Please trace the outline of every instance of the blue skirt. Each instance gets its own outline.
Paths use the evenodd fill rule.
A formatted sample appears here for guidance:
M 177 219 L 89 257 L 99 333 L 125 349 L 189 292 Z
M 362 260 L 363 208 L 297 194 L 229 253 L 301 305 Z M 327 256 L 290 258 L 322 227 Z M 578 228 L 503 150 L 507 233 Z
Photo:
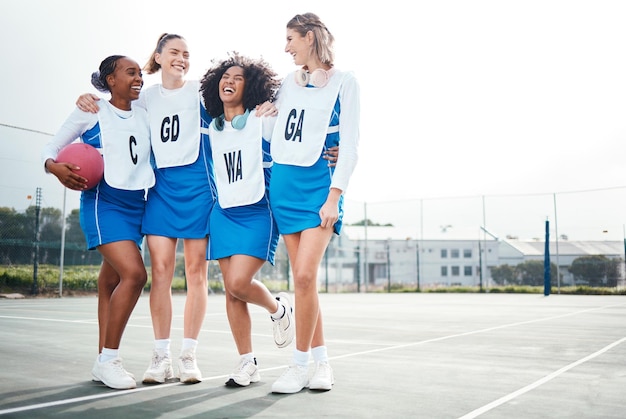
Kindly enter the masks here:
M 332 177 L 332 168 L 328 167 L 328 162 L 321 157 L 313 166 L 307 167 L 279 164 L 274 162 L 272 169 L 272 175 L 270 183 L 270 202 L 280 234 L 291 234 L 303 231 L 307 229 L 318 227 L 321 222 L 319 212 L 327 198 Z M 334 227 L 334 233 L 340 234 L 343 216 L 343 195 L 338 202 L 339 218 Z
M 173 238 L 188 239 L 199 239 L 207 237 L 209 233 L 209 216 L 214 203 L 214 185 L 212 161 L 205 151 L 205 147 L 201 147 L 201 151 L 195 163 L 189 165 L 165 168 L 155 170 L 156 183 L 149 191 L 143 223 L 142 232 L 147 235 L 155 235 Z
M 145 190 L 139 190 L 133 191 L 117 189 L 110 186 L 103 179 L 95 188 L 82 192 L 80 202 L 80 224 L 86 238 L 88 250 L 92 250 L 101 245 L 124 240 L 132 240 L 140 247 L 144 238 L 141 232 L 141 224 L 145 208 Z
M 210 215 L 210 230 L 209 245 L 206 259 L 215 260 L 236 255 L 246 255 L 258 258 L 274 264 L 274 258 L 279 236 L 272 212 L 267 201 L 264 197 L 260 202 L 252 205 L 222 209 L 217 202 Z

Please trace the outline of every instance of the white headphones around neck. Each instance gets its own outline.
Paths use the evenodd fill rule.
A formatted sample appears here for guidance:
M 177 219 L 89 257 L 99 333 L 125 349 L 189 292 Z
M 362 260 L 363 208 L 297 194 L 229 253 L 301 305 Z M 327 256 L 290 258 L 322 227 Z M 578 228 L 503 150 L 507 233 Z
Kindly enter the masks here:
M 247 109 L 244 114 L 233 117 L 231 122 L 231 126 L 235 129 L 240 130 L 244 128 L 246 124 L 250 111 Z M 213 126 L 215 130 L 220 131 L 224 130 L 224 124 L 225 118 L 224 114 L 220 115 L 220 116 L 213 119 Z
M 330 78 L 334 74 L 335 70 L 333 66 L 329 70 L 325 70 L 321 68 L 319 68 L 310 73 L 306 70 L 302 68 L 296 71 L 295 76 L 296 83 L 301 86 L 305 87 L 310 84 L 311 85 L 318 88 L 326 86 Z

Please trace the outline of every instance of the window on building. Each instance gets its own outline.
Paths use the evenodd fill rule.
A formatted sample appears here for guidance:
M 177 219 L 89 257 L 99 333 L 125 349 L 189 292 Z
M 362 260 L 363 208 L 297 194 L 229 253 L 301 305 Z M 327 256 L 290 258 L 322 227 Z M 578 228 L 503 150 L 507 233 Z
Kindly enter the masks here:
M 460 251 L 457 249 L 452 249 L 450 253 L 451 253 L 451 258 L 459 258 L 460 256 Z
M 447 266 L 441 266 L 441 276 L 444 277 L 448 276 L 448 271 Z
M 459 276 L 460 274 L 460 267 L 458 266 L 452 266 L 451 269 L 451 276 Z
M 386 278 L 387 276 L 387 266 L 384 264 L 375 264 L 374 266 L 374 270 L 373 272 L 374 278 Z
M 463 257 L 466 258 L 471 258 L 472 256 L 472 250 L 470 249 L 464 249 L 463 252 Z
M 443 258 L 447 258 L 448 256 L 447 249 L 441 249 L 440 254 L 442 259 Z
M 464 276 L 472 276 L 472 266 L 464 266 Z

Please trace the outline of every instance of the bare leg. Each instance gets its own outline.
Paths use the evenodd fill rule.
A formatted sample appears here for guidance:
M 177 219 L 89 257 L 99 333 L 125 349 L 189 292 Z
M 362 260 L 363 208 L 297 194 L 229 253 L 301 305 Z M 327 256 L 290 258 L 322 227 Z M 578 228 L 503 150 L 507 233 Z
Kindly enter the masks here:
M 150 294 L 150 309 L 155 339 L 166 339 L 170 338 L 170 334 L 172 321 L 172 299 L 171 288 L 175 265 L 176 239 L 160 236 L 155 236 L 151 235 L 147 237 L 147 242 L 151 257 L 152 273 L 152 280 Z
M 316 343 L 323 340 L 323 328 L 321 322 L 317 289 L 317 275 L 320 263 L 333 233 L 332 228 L 325 228 L 317 227 L 293 234 L 283 236 L 292 266 L 294 278 L 296 333 L 296 349 L 306 353 L 311 347 L 314 335 L 316 336 Z
M 322 314 L 321 307 L 318 311 L 318 316 L 314 333 L 311 344 L 312 348 L 325 345 L 323 330 Z
M 120 277 L 110 264 L 104 259 L 98 276 L 98 314 L 99 334 L 98 353 L 100 353 L 104 345 L 106 334 L 106 327 L 109 315 L 109 310 L 110 302 L 113 292 L 119 283 L 120 281 Z
M 235 255 L 228 258 L 224 258 L 219 261 L 223 276 L 226 290 L 226 309 L 231 331 L 240 355 L 252 352 L 251 321 L 247 303 L 255 304 L 265 308 L 272 315 L 278 308 L 278 303 L 265 286 L 261 282 L 254 279 L 254 275 L 260 270 L 264 263 L 261 259 L 244 255 Z
M 141 255 L 136 244 L 131 241 L 120 241 L 99 246 L 99 250 L 108 265 L 119 275 L 119 282 L 112 293 L 110 298 L 104 343 L 104 347 L 112 349 L 118 349 L 125 328 L 129 318 L 140 296 L 147 281 L 147 275 Z
M 208 302 L 208 261 L 206 260 L 207 238 L 202 239 L 184 239 L 185 268 L 187 283 L 187 294 L 184 312 L 184 337 L 197 340 L 206 314 L 206 310 Z

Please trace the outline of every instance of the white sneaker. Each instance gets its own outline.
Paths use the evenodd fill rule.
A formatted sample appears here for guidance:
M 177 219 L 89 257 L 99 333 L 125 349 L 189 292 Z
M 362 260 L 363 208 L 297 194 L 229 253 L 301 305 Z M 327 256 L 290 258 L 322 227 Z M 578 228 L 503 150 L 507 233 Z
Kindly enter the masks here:
M 315 370 L 313 375 L 309 382 L 309 389 L 314 390 L 322 390 L 326 391 L 331 390 L 334 380 L 333 372 L 328 362 L 315 362 Z
M 308 385 L 308 367 L 299 366 L 294 364 L 289 366 L 287 370 L 272 384 L 272 393 L 283 393 L 290 394 L 299 392 Z
M 276 298 L 281 306 L 285 308 L 283 316 L 279 319 L 272 319 L 273 323 L 273 329 L 274 341 L 279 348 L 283 348 L 289 345 L 293 340 L 295 333 L 295 325 L 293 317 L 293 310 L 290 299 L 288 294 L 284 292 L 280 292 Z
M 195 354 L 195 349 L 191 348 L 186 350 L 182 352 L 179 358 L 177 363 L 178 367 L 178 377 L 182 383 L 193 384 L 200 382 L 202 377 L 199 369 L 197 365 Z
M 151 363 L 145 373 L 144 373 L 142 382 L 148 384 L 160 384 L 174 377 L 172 366 L 171 359 L 167 354 L 161 355 L 154 349 Z
M 123 367 L 121 358 L 118 357 L 106 362 L 96 362 L 92 370 L 92 375 L 95 381 L 101 381 L 107 386 L 114 389 L 131 389 L 136 387 L 136 381 Z
M 92 381 L 98 382 L 102 382 L 101 381 L 100 379 L 96 377 L 97 371 L 98 357 L 96 357 L 96 359 L 92 368 L 92 373 L 91 371 L 92 377 Z M 131 373 L 127 371 L 127 374 L 134 380 L 135 380 L 135 376 Z
M 244 387 L 256 382 L 260 381 L 260 376 L 255 358 L 252 360 L 242 358 L 233 373 L 229 375 L 229 377 L 225 385 L 229 387 Z

